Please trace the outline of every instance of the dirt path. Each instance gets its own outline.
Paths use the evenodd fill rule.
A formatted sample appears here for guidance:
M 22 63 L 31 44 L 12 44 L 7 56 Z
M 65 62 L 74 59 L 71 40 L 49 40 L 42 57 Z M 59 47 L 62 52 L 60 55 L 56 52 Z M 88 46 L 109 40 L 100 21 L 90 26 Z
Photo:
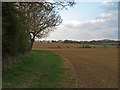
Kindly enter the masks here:
M 63 56 L 69 60 L 72 64 L 74 69 L 75 70 L 77 75 L 76 74 L 78 81 L 78 87 L 81 88 L 117 88 L 118 86 L 118 81 L 118 53 L 117 49 L 55 49 L 51 50 L 46 50 L 57 54 L 59 54 Z

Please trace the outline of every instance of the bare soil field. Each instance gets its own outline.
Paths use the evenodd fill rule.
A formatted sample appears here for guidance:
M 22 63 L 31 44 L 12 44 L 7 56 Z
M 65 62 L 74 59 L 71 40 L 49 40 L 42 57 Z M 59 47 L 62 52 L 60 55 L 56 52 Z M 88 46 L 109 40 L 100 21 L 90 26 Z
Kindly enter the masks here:
M 47 51 L 55 53 L 63 56 L 69 60 L 73 66 L 74 71 L 75 69 L 78 85 L 79 88 L 117 88 L 118 86 L 118 49 L 116 48 L 84 48 L 69 48 L 54 49 L 42 48 L 38 47 L 42 45 L 43 44 L 39 43 L 41 44 L 36 44 L 38 45 L 34 44 L 33 49 L 42 50 L 47 50 Z M 73 47 L 75 46 L 74 44 Z M 69 45 L 70 47 L 70 44 Z
M 41 49 L 39 48 L 43 49 L 50 48 L 48 49 L 62 48 L 67 48 L 65 49 L 70 48 L 78 48 L 76 49 L 81 48 L 83 47 L 81 46 L 87 46 L 84 44 L 78 44 L 64 43 L 34 43 L 34 44 L 33 48 L 36 49 L 38 48 Z M 103 48 L 106 46 L 104 45 L 88 45 L 92 47 L 90 48 L 96 48 L 94 47 L 99 48 Z M 106 47 L 109 48 L 116 48 L 116 46 L 107 45 Z

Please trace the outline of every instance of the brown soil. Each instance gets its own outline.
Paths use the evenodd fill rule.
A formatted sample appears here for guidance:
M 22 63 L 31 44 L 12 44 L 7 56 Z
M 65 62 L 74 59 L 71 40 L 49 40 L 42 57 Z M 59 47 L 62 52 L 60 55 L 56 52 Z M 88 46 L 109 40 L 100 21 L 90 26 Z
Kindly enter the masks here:
M 89 49 L 83 48 L 77 49 L 73 49 L 69 48 L 71 49 L 42 49 L 42 50 L 46 50 L 51 52 L 56 53 L 63 56 L 69 60 L 71 62 L 74 69 L 76 73 L 78 83 L 78 87 L 81 88 L 117 88 L 118 86 L 118 49 L 112 48 L 105 49 L 103 48 L 87 48 Z M 34 49 L 41 50 L 41 49 L 42 48 L 38 48 L 34 47 Z
M 77 48 L 77 49 L 83 46 L 87 46 L 84 44 L 74 44 L 68 43 L 70 44 L 64 43 L 34 43 L 34 44 L 33 48 L 37 49 L 37 48 L 41 49 L 45 48 L 44 49 L 48 48 L 46 49 L 50 48 L 48 49 L 53 48 L 55 48 L 59 46 L 61 48 L 69 48 L 67 49 L 73 48 Z M 95 47 L 98 48 L 104 48 L 104 45 L 88 45 L 92 47 L 91 48 Z M 116 46 L 107 45 L 108 48 L 116 48 Z

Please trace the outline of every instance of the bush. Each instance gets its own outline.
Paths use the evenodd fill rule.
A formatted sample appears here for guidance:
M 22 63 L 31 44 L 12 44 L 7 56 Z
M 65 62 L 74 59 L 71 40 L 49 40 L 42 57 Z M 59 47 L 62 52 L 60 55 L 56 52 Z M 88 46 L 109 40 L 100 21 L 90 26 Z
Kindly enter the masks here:
M 108 46 L 106 45 L 104 45 L 104 48 L 108 48 Z
M 62 48 L 59 46 L 57 46 L 57 48 Z
M 26 32 L 27 26 L 26 28 L 25 18 L 26 18 L 24 14 L 17 9 L 16 8 L 15 3 L 9 3 L 5 2 L 3 3 L 2 4 L 2 56 L 3 60 L 2 58 L 3 64 L 3 74 L 7 73 L 9 71 L 11 64 L 15 63 L 16 58 L 21 55 L 22 55 L 30 49 L 29 36 L 28 32 Z
M 2 6 L 2 17 L 3 15 L 2 20 L 2 47 L 3 45 L 2 50 L 2 54 L 4 58 L 6 55 L 15 56 L 19 54 L 24 53 L 29 49 L 29 35 L 27 31 L 26 33 L 25 18 L 26 18 L 21 12 L 17 10 L 14 4 L 15 3 L 3 3 Z
M 91 48 L 91 46 L 87 45 L 86 46 L 82 46 L 82 48 Z
M 93 46 L 93 48 L 96 48 L 96 46 Z
M 85 48 L 85 46 L 82 46 L 82 48 Z
M 120 47 L 120 46 L 115 47 L 119 49 Z
M 70 48 L 68 45 L 67 48 Z
M 48 48 L 53 49 L 55 47 L 50 47 Z
M 91 48 L 91 46 L 87 45 L 86 44 L 85 48 Z

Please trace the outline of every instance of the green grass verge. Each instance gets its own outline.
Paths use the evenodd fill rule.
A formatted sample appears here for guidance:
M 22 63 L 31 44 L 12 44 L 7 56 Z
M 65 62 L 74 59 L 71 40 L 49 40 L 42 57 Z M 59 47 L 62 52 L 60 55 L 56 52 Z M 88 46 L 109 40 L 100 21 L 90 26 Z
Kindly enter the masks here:
M 28 55 L 24 56 L 17 60 L 17 63 L 13 65 L 8 74 L 3 77 L 3 88 L 54 88 L 63 87 L 63 83 L 60 82 L 63 82 L 63 76 L 66 70 L 66 69 L 61 67 L 63 64 L 64 63 L 62 58 L 61 57 L 61 56 L 51 53 L 50 53 L 46 51 L 40 51 L 34 50 L 33 53 Z

